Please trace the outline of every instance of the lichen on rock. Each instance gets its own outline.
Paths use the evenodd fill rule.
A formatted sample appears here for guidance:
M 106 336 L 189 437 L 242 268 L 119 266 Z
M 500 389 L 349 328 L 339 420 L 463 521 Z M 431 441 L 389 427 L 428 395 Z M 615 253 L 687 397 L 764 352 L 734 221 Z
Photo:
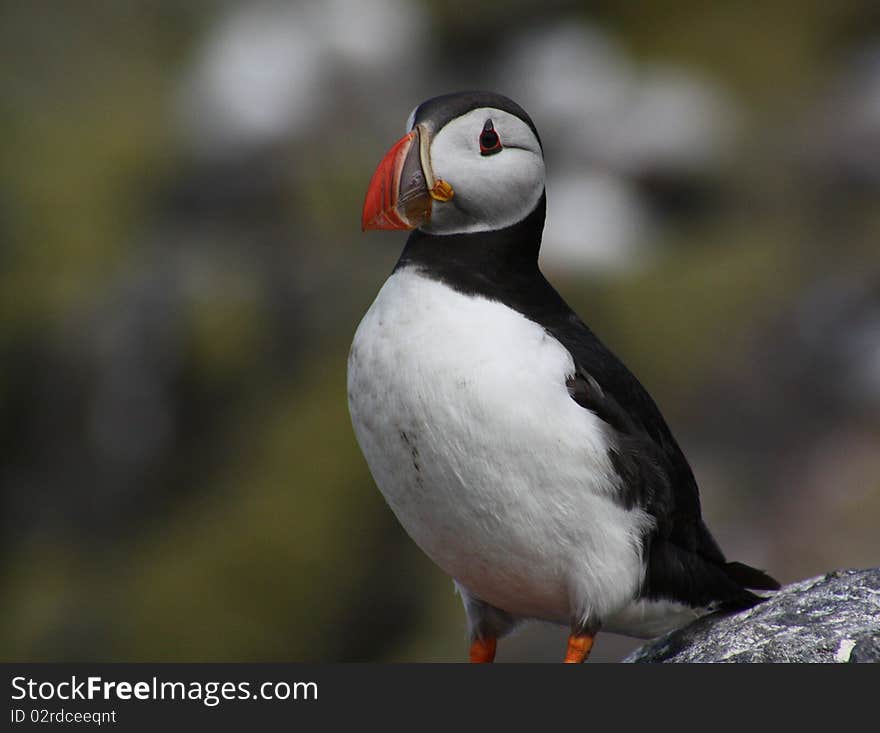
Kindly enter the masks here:
M 880 662 L 880 568 L 860 570 L 843 570 L 790 584 L 756 607 L 734 614 L 711 614 L 638 648 L 623 661 L 630 662 L 790 662 L 812 663 Z

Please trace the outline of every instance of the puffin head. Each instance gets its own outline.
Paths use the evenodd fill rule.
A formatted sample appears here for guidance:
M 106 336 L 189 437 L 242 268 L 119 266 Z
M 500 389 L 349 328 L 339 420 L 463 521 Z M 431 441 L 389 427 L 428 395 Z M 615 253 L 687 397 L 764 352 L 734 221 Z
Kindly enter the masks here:
M 369 184 L 362 215 L 362 229 L 418 229 L 434 235 L 460 234 L 503 229 L 523 220 L 536 208 L 544 193 L 545 173 L 541 142 L 533 122 L 520 106 L 504 96 L 489 92 L 462 92 L 435 97 L 418 105 L 409 116 L 406 135 L 393 145 L 378 166 Z

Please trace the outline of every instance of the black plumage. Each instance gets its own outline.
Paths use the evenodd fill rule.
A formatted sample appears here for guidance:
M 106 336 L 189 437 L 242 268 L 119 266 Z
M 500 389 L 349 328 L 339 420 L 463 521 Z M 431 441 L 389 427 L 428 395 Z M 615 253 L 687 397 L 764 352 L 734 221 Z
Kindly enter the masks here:
M 534 123 L 526 111 L 511 99 L 497 93 L 485 91 L 473 91 L 441 95 L 427 100 L 419 105 L 413 112 L 413 124 L 425 123 L 434 130 L 439 130 L 448 122 L 476 108 L 485 107 L 505 111 L 517 117 L 527 124 L 540 144 L 540 137 Z

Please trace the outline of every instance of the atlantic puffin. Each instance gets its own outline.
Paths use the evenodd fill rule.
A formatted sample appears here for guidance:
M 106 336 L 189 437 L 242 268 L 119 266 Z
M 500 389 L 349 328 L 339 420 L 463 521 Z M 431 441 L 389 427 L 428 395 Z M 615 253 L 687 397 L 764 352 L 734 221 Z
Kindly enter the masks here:
M 471 662 L 493 662 L 497 641 L 524 620 L 539 619 L 570 628 L 564 662 L 584 662 L 600 629 L 643 638 L 654 637 L 715 609 L 747 609 L 763 599 L 750 590 L 776 590 L 780 584 L 763 572 L 727 559 L 702 520 L 697 481 L 656 404 L 636 378 L 568 306 L 539 270 L 538 261 L 546 210 L 545 171 L 541 141 L 531 117 L 514 101 L 492 92 L 462 92 L 435 97 L 418 105 L 408 119 L 405 136 L 391 147 L 371 178 L 363 207 L 362 229 L 411 230 L 401 257 L 356 330 L 348 361 L 348 402 L 355 435 L 378 488 L 411 538 L 450 577 L 462 598 L 468 626 Z

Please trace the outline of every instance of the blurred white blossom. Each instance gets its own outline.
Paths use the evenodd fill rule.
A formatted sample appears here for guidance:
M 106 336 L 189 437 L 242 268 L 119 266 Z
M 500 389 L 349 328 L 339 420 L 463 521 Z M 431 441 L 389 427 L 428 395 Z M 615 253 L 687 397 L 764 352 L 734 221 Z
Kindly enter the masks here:
M 636 187 L 638 177 L 660 176 L 667 179 L 703 174 L 712 170 L 730 150 L 739 124 L 733 104 L 719 88 L 687 71 L 667 66 L 638 64 L 607 34 L 573 20 L 525 32 L 511 41 L 500 57 L 495 75 L 498 85 L 532 112 L 541 133 L 548 165 L 548 224 L 542 258 L 548 269 L 617 270 L 638 265 L 660 223 L 651 216 Z
M 178 115 L 185 138 L 193 149 L 206 152 L 221 151 L 228 146 L 254 147 L 305 134 L 320 122 L 335 94 L 331 93 L 341 79 L 355 88 L 364 84 L 379 90 L 392 87 L 402 67 L 418 67 L 420 42 L 426 23 L 417 5 L 399 0 L 373 0 L 367 3 L 356 0 L 307 0 L 301 3 L 261 2 L 237 4 L 209 30 L 178 90 Z

